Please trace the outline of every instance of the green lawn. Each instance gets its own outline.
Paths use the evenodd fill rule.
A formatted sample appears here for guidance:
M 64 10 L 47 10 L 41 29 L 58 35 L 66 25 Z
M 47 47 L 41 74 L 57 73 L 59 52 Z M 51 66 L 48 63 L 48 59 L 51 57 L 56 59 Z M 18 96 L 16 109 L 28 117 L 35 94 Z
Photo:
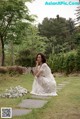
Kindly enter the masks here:
M 12 77 L 6 74 L 7 75 L 0 75 L 0 93 L 4 92 L 6 88 L 7 89 L 11 87 L 13 87 L 19 85 L 25 88 L 27 88 L 27 90 L 29 90 L 30 92 L 32 84 L 33 80 L 33 79 L 32 75 L 28 74 L 29 75 L 18 75 L 20 76 L 14 75 L 16 76 Z M 17 107 L 15 106 L 23 100 L 21 99 L 29 98 L 30 97 L 29 93 L 28 95 L 26 95 L 23 97 L 13 99 L 9 99 L 5 98 L 7 99 L 1 98 L 0 99 L 0 108 L 3 107 L 8 106 L 9 108 L 9 106 L 13 107 Z
M 52 97 L 49 101 L 43 108 L 39 109 L 33 109 L 31 113 L 30 114 L 19 117 L 13 117 L 13 119 L 80 119 L 80 77 L 57 77 L 55 78 L 57 83 L 60 83 L 64 81 L 68 80 L 70 83 L 65 86 L 59 93 L 58 91 L 58 96 L 56 97 Z M 0 75 L 0 94 L 2 91 L 3 93 L 5 89 L 10 87 L 11 86 L 21 85 L 22 86 L 26 88 L 30 91 L 31 89 L 32 84 L 33 80 L 33 76 L 31 75 L 26 75 L 10 77 L 10 76 L 6 74 L 7 75 Z M 15 108 L 16 107 L 17 109 L 17 105 L 23 100 L 21 99 L 30 98 L 30 95 L 29 94 L 25 96 L 20 98 L 12 99 L 0 99 L 0 108 L 3 107 L 11 107 Z

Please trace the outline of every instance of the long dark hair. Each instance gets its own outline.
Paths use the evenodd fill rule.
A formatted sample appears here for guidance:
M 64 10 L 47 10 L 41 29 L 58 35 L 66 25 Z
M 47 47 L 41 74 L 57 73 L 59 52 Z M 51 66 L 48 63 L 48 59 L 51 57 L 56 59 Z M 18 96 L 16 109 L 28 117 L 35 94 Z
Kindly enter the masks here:
M 40 55 L 42 59 L 42 63 L 46 63 L 46 58 L 44 54 L 40 53 L 38 53 L 36 57 L 36 61 L 38 57 L 38 55 Z

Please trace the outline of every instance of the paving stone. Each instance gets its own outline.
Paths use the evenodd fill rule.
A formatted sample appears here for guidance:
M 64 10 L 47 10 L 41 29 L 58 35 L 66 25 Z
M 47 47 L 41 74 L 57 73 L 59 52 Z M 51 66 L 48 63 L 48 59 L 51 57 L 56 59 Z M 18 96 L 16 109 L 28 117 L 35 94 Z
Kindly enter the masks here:
M 24 108 L 40 108 L 44 106 L 48 101 L 44 100 L 31 99 L 25 99 L 27 100 L 23 100 L 22 103 L 19 104 L 19 107 Z
M 65 84 L 58 84 L 58 86 L 65 86 Z
M 68 84 L 70 82 L 64 82 L 61 84 Z
M 63 89 L 61 88 L 57 88 L 57 92 Z
M 58 84 L 57 87 L 62 87 L 62 89 L 65 85 L 69 83 L 70 82 L 63 82 L 62 84 Z
M 33 110 L 27 109 L 13 109 L 12 112 L 12 116 L 20 116 L 25 115 L 31 112 Z
M 56 88 L 61 88 L 61 89 L 65 86 L 59 86 Z
M 58 91 L 62 90 L 65 85 L 69 83 L 70 82 L 65 81 L 62 83 L 57 85 L 57 91 Z
M 63 89 L 64 85 L 58 85 L 57 88 L 57 90 L 59 90 Z
M 57 89 L 61 89 L 65 86 L 58 86 Z

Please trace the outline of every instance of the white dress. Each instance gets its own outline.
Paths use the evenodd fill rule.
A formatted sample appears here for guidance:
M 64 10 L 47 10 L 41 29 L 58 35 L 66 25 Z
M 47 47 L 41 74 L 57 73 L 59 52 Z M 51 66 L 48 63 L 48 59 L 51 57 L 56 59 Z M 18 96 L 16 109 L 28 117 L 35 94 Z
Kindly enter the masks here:
M 51 70 L 47 64 L 45 63 L 43 63 L 41 67 L 39 67 L 41 71 L 41 75 L 40 73 L 39 77 L 35 77 L 34 80 L 32 88 L 32 91 L 30 93 L 35 95 L 48 96 L 56 96 L 57 95 L 56 90 L 56 82 L 51 72 Z

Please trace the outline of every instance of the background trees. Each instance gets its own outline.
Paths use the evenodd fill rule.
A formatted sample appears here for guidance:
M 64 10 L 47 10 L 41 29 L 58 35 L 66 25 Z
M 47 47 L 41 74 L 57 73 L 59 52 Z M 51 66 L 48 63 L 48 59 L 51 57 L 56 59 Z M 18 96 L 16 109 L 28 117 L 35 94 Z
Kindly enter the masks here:
M 46 37 L 42 37 L 38 35 L 38 31 L 37 27 L 30 25 L 29 26 L 27 30 L 26 29 L 27 35 L 25 40 L 23 40 L 23 41 L 21 45 L 20 44 L 21 48 L 21 50 L 20 48 L 18 53 L 19 53 L 17 60 L 16 58 L 16 63 L 23 66 L 35 66 L 35 60 L 36 54 L 40 52 L 44 53 L 45 52 L 46 44 L 44 41 L 45 38 L 46 40 Z
M 31 67 L 35 65 L 35 57 L 37 53 L 41 52 L 45 54 L 46 54 L 47 60 L 53 72 L 63 72 L 70 73 L 76 71 L 80 71 L 80 66 L 79 68 L 80 62 L 80 52 L 80 27 L 79 23 L 80 19 L 80 9 L 78 6 L 76 13 L 77 25 L 75 25 L 75 23 L 70 17 L 68 20 L 65 18 L 61 17 L 58 15 L 57 14 L 56 18 L 47 18 L 47 17 L 43 19 L 42 23 L 38 24 L 38 26 L 31 24 L 35 21 L 35 17 L 31 15 L 29 15 L 29 11 L 26 5 L 24 4 L 30 0 L 15 0 L 17 1 L 11 0 L 1 0 L 0 3 L 0 53 L 1 55 L 0 59 L 0 63 L 3 67 L 4 63 L 6 65 L 18 65 L 27 66 L 25 67 L 31 66 Z
M 77 71 L 76 68 L 77 66 L 78 70 L 79 71 L 80 71 L 79 64 L 78 64 L 80 61 L 79 55 L 80 39 L 80 26 L 75 26 L 75 23 L 70 17 L 67 21 L 66 19 L 61 17 L 58 14 L 57 16 L 54 20 L 54 18 L 44 18 L 43 22 L 40 24 L 38 26 L 40 36 L 45 36 L 47 37 L 46 44 L 47 42 L 46 52 L 45 52 L 48 58 L 48 62 L 50 66 L 52 69 L 52 71 L 57 72 L 61 72 L 63 71 L 67 73 L 67 74 L 73 72 Z M 79 21 L 79 17 L 78 15 L 78 19 Z M 79 16 L 79 11 L 78 14 Z
M 51 46 L 52 44 L 51 48 L 48 44 L 49 47 L 48 47 L 46 52 L 49 54 L 49 52 L 59 53 L 63 51 L 64 52 L 71 51 L 69 50 L 74 49 L 74 44 L 72 44 L 73 40 L 72 38 L 71 40 L 72 35 L 74 31 L 74 21 L 71 19 L 67 20 L 64 18 L 58 16 L 60 15 L 57 15 L 57 18 L 53 19 L 55 18 L 49 18 L 51 19 L 46 18 L 45 17 L 43 21 L 41 25 L 40 23 L 38 26 L 39 31 L 41 36 L 46 36 L 48 39 L 47 43 L 48 42 Z
M 16 33 L 14 29 L 15 29 L 16 25 L 18 28 L 18 24 L 21 25 L 18 23 L 23 22 L 23 20 L 31 21 L 33 20 L 29 14 L 27 6 L 25 5 L 25 1 L 28 1 L 26 0 L 15 0 L 17 1 L 11 0 L 1 0 L 0 3 L 0 39 L 2 47 L 2 65 L 4 65 L 4 60 L 5 56 L 4 51 L 4 45 L 6 41 L 7 43 L 8 39 L 8 34 L 11 38 L 11 34 L 10 31 L 11 31 L 13 35 L 12 38 L 9 39 L 13 40 L 13 36 L 14 37 L 18 36 L 14 33 Z

